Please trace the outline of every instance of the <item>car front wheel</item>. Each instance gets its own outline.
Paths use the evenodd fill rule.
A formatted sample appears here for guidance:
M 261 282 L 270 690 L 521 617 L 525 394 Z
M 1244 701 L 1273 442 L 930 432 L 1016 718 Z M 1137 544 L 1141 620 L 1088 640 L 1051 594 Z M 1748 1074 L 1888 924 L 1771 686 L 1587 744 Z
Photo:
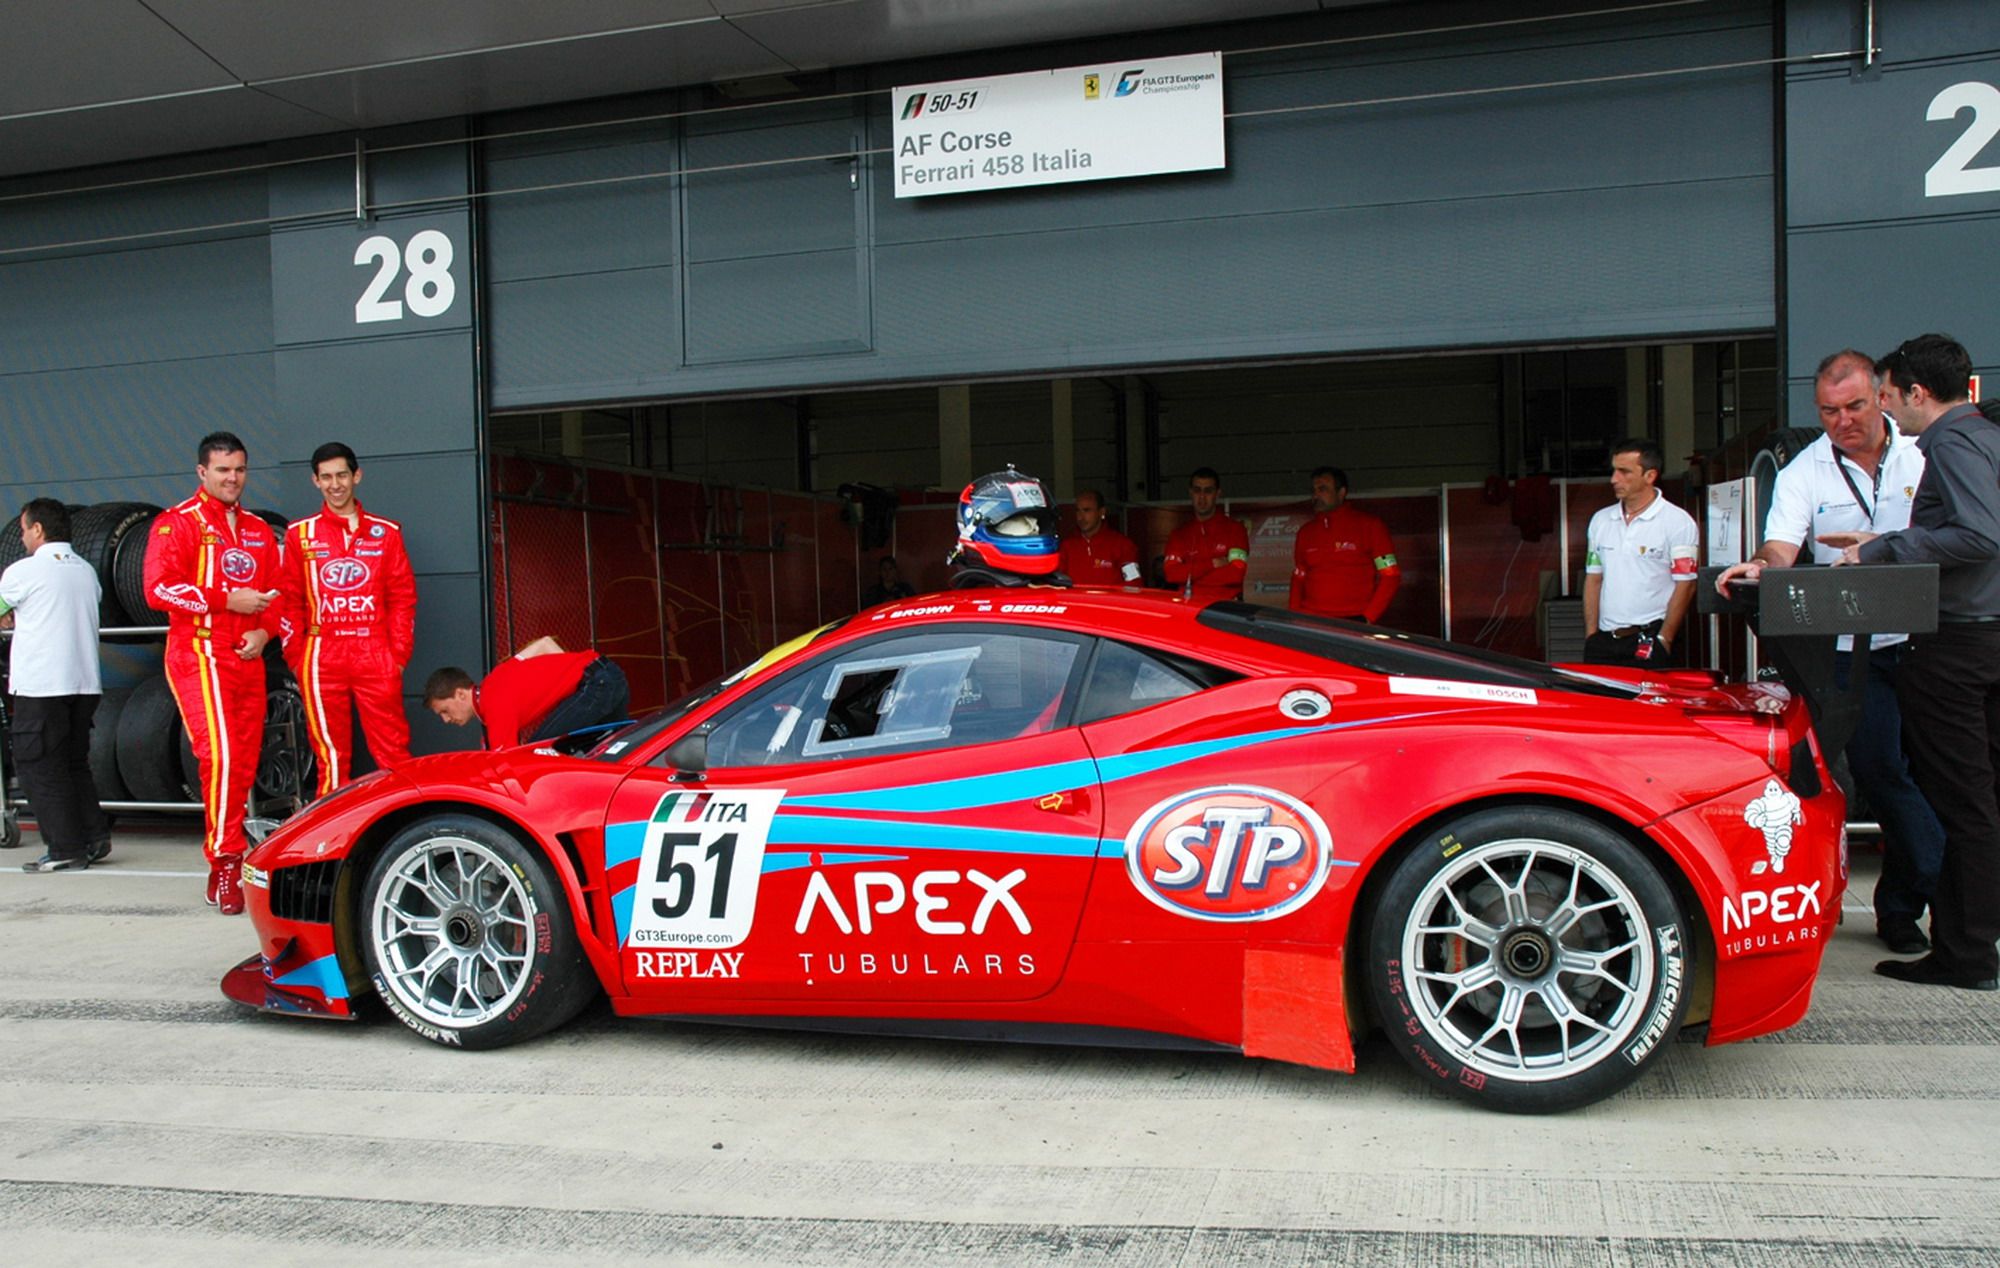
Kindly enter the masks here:
M 1653 864 L 1620 834 L 1580 815 L 1547 807 L 1479 811 L 1444 826 L 1401 860 L 1382 895 L 1369 935 L 1367 971 L 1371 996 L 1384 1028 L 1410 1065 L 1467 1099 L 1509 1112 L 1554 1112 L 1589 1104 L 1625 1086 L 1669 1044 L 1685 1014 L 1690 987 L 1685 922 L 1672 892 Z
M 470 816 L 440 815 L 412 824 L 394 837 L 369 869 L 362 901 L 364 955 L 376 991 L 400 1021 L 432 1042 L 471 1049 L 493 1048 L 534 1037 L 567 1021 L 590 999 L 596 984 L 577 944 L 571 914 L 542 856 L 496 825 Z

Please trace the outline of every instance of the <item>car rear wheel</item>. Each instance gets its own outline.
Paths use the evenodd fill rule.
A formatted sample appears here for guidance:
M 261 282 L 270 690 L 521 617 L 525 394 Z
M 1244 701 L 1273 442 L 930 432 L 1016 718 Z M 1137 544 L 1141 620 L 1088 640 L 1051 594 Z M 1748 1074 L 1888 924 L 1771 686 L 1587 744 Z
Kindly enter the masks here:
M 492 1048 L 532 1038 L 568 1021 L 592 996 L 596 984 L 577 943 L 571 913 L 542 856 L 493 823 L 468 816 L 442 815 L 422 820 L 398 833 L 371 866 L 363 892 L 364 952 L 375 990 L 400 1021 L 432 1042 L 471 1049 Z
M 1647 857 L 1612 829 L 1572 813 L 1545 807 L 1482 811 L 1449 823 L 1401 861 L 1385 889 L 1370 932 L 1368 970 L 1371 997 L 1386 1030 L 1409 1064 L 1467 1099 L 1509 1112 L 1553 1112 L 1591 1103 L 1625 1086 L 1668 1045 L 1684 1017 L 1688 996 L 1685 922 L 1672 892 Z

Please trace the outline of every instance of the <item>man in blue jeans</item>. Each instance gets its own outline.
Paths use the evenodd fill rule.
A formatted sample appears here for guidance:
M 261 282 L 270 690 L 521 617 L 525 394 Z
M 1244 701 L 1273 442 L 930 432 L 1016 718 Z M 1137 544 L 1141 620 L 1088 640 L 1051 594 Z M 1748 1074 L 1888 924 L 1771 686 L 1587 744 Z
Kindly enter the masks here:
M 1818 540 L 1828 534 L 1892 532 L 1909 526 L 1914 497 L 1926 466 L 1923 452 L 1884 415 L 1874 359 L 1849 348 L 1823 359 L 1815 377 L 1815 399 L 1824 434 L 1779 472 L 1765 529 L 1766 539 L 1750 561 L 1727 568 L 1716 583 L 1726 596 L 1731 580 L 1756 579 L 1764 566 L 1790 567 L 1809 543 L 1814 563 L 1832 564 L 1842 551 Z M 1944 849 L 1944 833 L 1935 812 L 1915 782 L 1904 752 L 1896 682 L 1908 646 L 1906 634 L 1877 634 L 1871 640 L 1860 723 L 1845 750 L 1855 782 L 1884 830 L 1884 865 L 1874 898 L 1878 934 L 1891 951 L 1911 955 L 1931 945 L 1918 922 L 1935 893 Z M 1852 637 L 1842 636 L 1836 658 L 1836 679 L 1843 689 L 1850 683 Z

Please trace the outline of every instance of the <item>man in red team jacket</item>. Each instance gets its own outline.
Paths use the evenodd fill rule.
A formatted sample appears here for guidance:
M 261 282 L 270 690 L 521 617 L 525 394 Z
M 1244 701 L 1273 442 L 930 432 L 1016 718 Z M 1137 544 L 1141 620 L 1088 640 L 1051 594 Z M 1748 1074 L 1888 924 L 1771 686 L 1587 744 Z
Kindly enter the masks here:
M 629 700 L 628 683 L 620 667 L 592 651 L 566 653 L 552 636 L 536 639 L 496 667 L 483 682 L 476 683 L 461 667 L 444 667 L 430 674 L 425 687 L 425 706 L 443 722 L 462 727 L 477 719 L 484 727 L 487 749 L 497 749 L 568 734 L 577 730 L 623 720 Z
M 1194 516 L 1169 537 L 1163 565 L 1167 582 L 1191 598 L 1202 600 L 1240 599 L 1247 567 L 1248 534 L 1240 522 L 1218 511 L 1221 480 L 1214 468 L 1200 467 L 1191 474 L 1189 487 Z
M 278 629 L 280 556 L 277 535 L 260 517 L 239 507 L 248 468 L 246 445 L 230 432 L 214 432 L 198 444 L 198 492 L 155 519 L 143 569 L 148 605 L 169 615 L 164 669 L 197 761 L 204 812 L 204 850 L 210 866 L 205 900 L 228 916 L 244 911 L 239 865 L 248 845 L 243 829 L 247 798 L 260 760 L 267 687 L 262 652 Z
M 1296 536 L 1289 606 L 1297 611 L 1374 623 L 1380 620 L 1400 582 L 1400 570 L 1388 530 L 1380 518 L 1346 504 L 1349 483 L 1343 470 L 1324 466 L 1311 473 L 1313 516 Z
M 402 701 L 402 678 L 413 647 L 416 588 L 399 523 L 365 512 L 355 495 L 362 474 L 352 448 L 330 441 L 312 454 L 312 477 L 324 500 L 320 512 L 294 523 L 287 532 L 282 580 L 284 652 L 300 684 L 310 740 L 318 765 L 317 793 L 323 796 L 353 777 L 352 716 L 358 708 L 370 753 L 378 766 L 388 767 L 409 759 L 409 728 Z
M 1078 532 L 1064 537 L 1061 544 L 1062 571 L 1075 583 L 1081 585 L 1122 586 L 1139 584 L 1141 577 L 1136 546 L 1131 539 L 1105 522 L 1107 510 L 1101 495 L 1094 490 L 1083 490 L 1076 494 L 1074 508 Z

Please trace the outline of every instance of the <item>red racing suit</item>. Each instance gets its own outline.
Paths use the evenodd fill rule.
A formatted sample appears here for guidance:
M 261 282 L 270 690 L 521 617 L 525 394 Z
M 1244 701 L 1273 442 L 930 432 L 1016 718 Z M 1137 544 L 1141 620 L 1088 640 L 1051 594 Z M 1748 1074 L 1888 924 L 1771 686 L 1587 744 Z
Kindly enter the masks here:
M 1162 567 L 1169 584 L 1201 600 L 1240 598 L 1247 569 L 1248 534 L 1241 522 L 1218 511 L 1206 520 L 1190 519 L 1169 537 Z M 1219 566 L 1213 561 L 1220 556 L 1225 561 Z
M 1400 569 L 1386 525 L 1380 518 L 1344 503 L 1330 511 L 1315 514 L 1296 535 L 1289 606 L 1298 611 L 1378 623 L 1400 583 Z
M 145 559 L 144 582 L 149 605 L 169 615 L 165 671 L 197 760 L 205 820 L 204 849 L 211 861 L 247 851 L 242 819 L 261 756 L 267 684 L 262 656 L 244 659 L 235 651 L 247 633 L 259 629 L 274 636 L 279 632 L 280 605 L 276 601 L 256 616 L 227 610 L 228 593 L 240 588 L 271 592 L 279 587 L 280 549 L 276 531 L 249 510 L 236 510 L 233 530 L 229 522 L 230 508 L 202 491 L 163 513 L 154 523 Z
M 1106 524 L 1100 524 L 1097 532 L 1086 537 L 1080 533 L 1062 538 L 1061 546 L 1062 569 L 1075 584 L 1083 585 L 1120 586 L 1142 584 L 1136 547 L 1129 537 Z
M 369 514 L 356 502 L 356 526 L 326 509 L 296 522 L 288 529 L 282 578 L 285 657 L 299 681 L 311 744 L 318 764 L 318 794 L 323 796 L 353 777 L 352 715 L 358 708 L 370 753 L 383 768 L 409 759 L 409 725 L 402 698 L 402 677 L 413 648 L 416 588 L 399 523 Z

